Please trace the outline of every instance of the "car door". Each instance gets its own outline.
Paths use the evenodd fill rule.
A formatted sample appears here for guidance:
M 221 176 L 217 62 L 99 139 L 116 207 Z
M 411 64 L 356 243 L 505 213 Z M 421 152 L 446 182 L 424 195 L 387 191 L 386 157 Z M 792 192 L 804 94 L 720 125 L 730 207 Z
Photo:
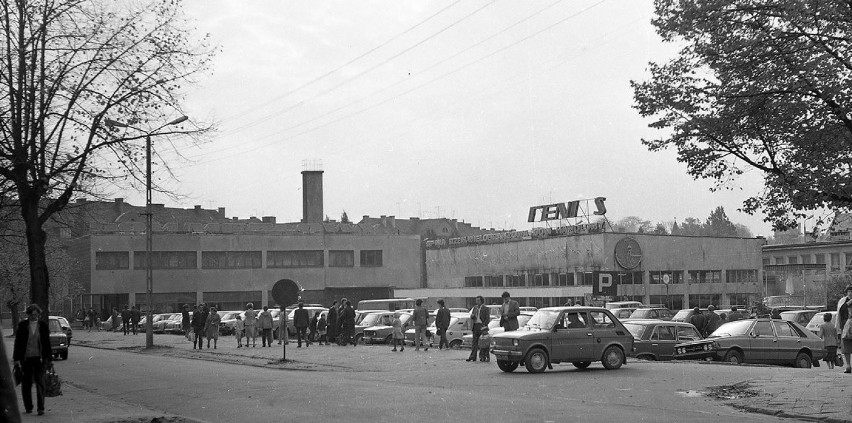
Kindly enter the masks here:
M 589 317 L 587 311 L 579 311 L 567 310 L 558 318 L 551 344 L 551 360 L 558 361 L 595 361 L 592 343 L 594 339 L 589 322 Z
M 620 338 L 616 333 L 617 327 L 609 313 L 602 311 L 592 311 L 588 313 L 590 317 L 589 322 L 591 329 L 588 334 L 591 338 L 592 354 L 595 360 L 599 360 L 603 354 L 603 349 L 613 341 Z
M 776 349 L 774 354 L 773 361 L 778 364 L 794 362 L 797 354 L 801 347 L 801 339 L 796 331 L 794 331 L 789 322 L 782 320 L 773 320 L 772 322 L 776 336 Z
M 771 321 L 765 320 L 757 320 L 749 333 L 750 338 L 748 350 L 745 351 L 745 361 L 751 363 L 772 363 L 777 359 L 778 355 L 776 352 L 777 343 Z
M 676 328 L 672 325 L 657 325 L 651 335 L 650 341 L 650 349 L 657 358 L 659 360 L 670 360 L 673 358 L 674 350 L 674 345 L 678 343 L 677 341 Z

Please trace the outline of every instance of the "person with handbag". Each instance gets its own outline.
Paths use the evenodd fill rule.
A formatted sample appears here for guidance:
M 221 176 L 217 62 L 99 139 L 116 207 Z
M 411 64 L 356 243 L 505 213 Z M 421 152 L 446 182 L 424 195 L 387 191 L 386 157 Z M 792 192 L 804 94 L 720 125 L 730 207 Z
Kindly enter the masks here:
M 45 385 L 44 381 L 45 371 L 52 361 L 52 353 L 49 335 L 49 329 L 47 323 L 39 319 L 42 312 L 41 308 L 36 304 L 32 304 L 26 308 L 28 319 L 19 323 L 16 333 L 13 352 L 13 359 L 16 365 L 20 365 L 23 371 L 22 394 L 26 414 L 33 411 L 32 386 L 35 381 L 36 387 L 37 405 L 37 415 L 43 415 L 45 408 Z
M 484 305 L 484 299 L 481 295 L 476 297 L 476 305 L 471 309 L 470 316 L 473 328 L 472 332 L 473 337 L 471 351 L 469 357 L 465 360 L 469 362 L 475 361 L 480 348 L 479 344 L 482 328 L 488 326 L 491 318 L 489 309 Z
M 852 373 L 852 363 L 850 363 L 850 355 L 852 355 L 852 320 L 850 314 L 852 307 L 852 285 L 847 285 L 845 292 L 846 295 L 839 300 L 837 308 L 838 313 L 835 325 L 836 330 L 840 333 L 842 354 L 845 360 L 846 368 L 843 373 Z
M 446 333 L 449 327 L 451 318 L 450 312 L 447 308 L 443 299 L 439 299 L 437 302 L 439 305 L 439 309 L 437 310 L 435 323 L 438 333 L 436 334 L 440 336 L 439 345 L 439 350 L 441 350 L 445 347 L 449 350 L 449 346 Z
M 517 330 L 519 327 L 518 317 L 520 313 L 519 303 L 515 300 L 513 300 L 508 292 L 503 292 L 502 296 L 503 303 L 500 309 L 500 325 L 503 327 L 505 332 Z

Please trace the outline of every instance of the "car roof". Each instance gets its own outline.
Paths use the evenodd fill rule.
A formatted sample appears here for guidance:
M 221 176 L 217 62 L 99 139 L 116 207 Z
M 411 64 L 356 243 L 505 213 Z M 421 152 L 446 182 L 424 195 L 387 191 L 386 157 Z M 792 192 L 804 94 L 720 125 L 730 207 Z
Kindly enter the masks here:
M 694 327 L 691 323 L 666 320 L 652 319 L 629 319 L 631 320 L 622 321 L 622 323 L 627 324 L 639 324 L 644 325 L 661 324 L 681 326 L 687 326 Z
M 554 307 L 539 308 L 538 311 L 552 311 L 573 310 L 577 310 L 588 311 L 592 310 L 597 311 L 612 311 L 606 309 L 602 307 L 580 306 L 558 306 Z

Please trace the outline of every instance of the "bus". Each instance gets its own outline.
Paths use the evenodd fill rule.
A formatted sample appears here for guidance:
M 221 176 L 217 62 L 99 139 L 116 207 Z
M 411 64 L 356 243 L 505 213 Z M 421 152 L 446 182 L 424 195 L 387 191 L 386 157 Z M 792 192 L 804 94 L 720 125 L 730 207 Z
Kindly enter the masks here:
M 416 298 L 393 298 L 391 299 L 380 299 L 362 300 L 358 302 L 356 309 L 359 311 L 367 310 L 386 311 L 395 311 L 403 309 L 413 309 L 415 306 Z

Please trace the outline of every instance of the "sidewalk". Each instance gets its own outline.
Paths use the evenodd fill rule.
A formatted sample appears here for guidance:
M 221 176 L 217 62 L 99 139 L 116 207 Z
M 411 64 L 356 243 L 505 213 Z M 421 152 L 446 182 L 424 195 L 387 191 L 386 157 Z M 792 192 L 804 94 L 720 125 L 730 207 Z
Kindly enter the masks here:
M 284 349 L 274 341 L 272 347 L 262 347 L 259 341 L 254 348 L 236 348 L 236 341 L 232 336 L 220 337 L 217 348 L 197 350 L 183 336 L 154 334 L 154 350 L 145 350 L 145 333 L 126 336 L 119 332 L 91 331 L 75 330 L 69 355 L 73 357 L 86 352 L 84 346 L 184 358 L 207 360 L 271 368 L 344 372 L 382 372 L 391 367 L 414 372 L 445 366 L 447 361 L 462 361 L 469 351 L 461 350 L 439 351 L 433 348 L 421 356 L 413 356 L 413 348 L 408 347 L 404 353 L 392 353 L 389 346 L 321 346 L 314 344 L 309 347 L 296 348 L 296 343 L 292 339 L 286 347 L 286 361 L 281 361 Z M 748 380 L 732 386 L 710 387 L 704 394 L 730 406 L 750 412 L 808 421 L 833 422 L 852 422 L 852 375 L 843 374 L 843 368 L 830 370 L 822 363 L 822 367 L 810 369 L 791 369 L 795 378 L 790 379 L 790 372 L 783 372 L 784 376 L 771 376 L 765 379 Z M 110 400 L 63 382 L 63 396 L 49 399 L 46 416 L 25 415 L 24 422 L 151 422 L 157 416 L 164 422 L 193 422 L 180 416 L 166 415 L 134 405 Z M 686 366 L 705 365 L 712 366 L 729 364 L 688 361 L 673 363 Z

